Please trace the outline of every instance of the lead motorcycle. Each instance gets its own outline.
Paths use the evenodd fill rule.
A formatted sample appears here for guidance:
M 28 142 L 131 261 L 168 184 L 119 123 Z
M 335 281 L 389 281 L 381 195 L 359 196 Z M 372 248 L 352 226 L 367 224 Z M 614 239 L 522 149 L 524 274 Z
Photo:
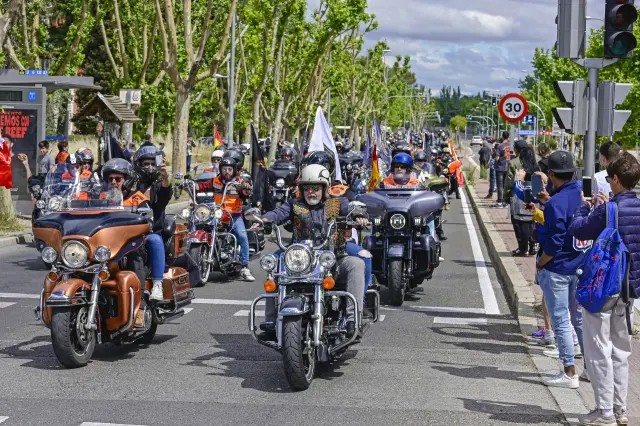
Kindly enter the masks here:
M 56 211 L 37 219 L 33 227 L 34 236 L 44 245 L 41 256 L 51 267 L 45 278 L 38 305 L 35 310 L 36 320 L 41 321 L 50 329 L 54 353 L 61 364 L 68 368 L 82 367 L 89 362 L 97 345 L 111 342 L 117 345 L 136 342 L 149 343 L 155 335 L 158 325 L 184 315 L 183 307 L 189 305 L 194 297 L 187 271 L 181 268 L 168 268 L 163 281 L 164 300 L 156 303 L 147 302 L 143 326 L 137 328 L 134 323 L 145 289 L 150 292 L 153 282 L 148 279 L 141 283 L 136 273 L 125 269 L 128 258 L 142 249 L 146 235 L 152 231 L 152 209 L 145 207 L 123 207 L 122 193 L 116 190 L 102 193 L 81 183 L 76 179 L 73 186 L 63 194 L 56 195 Z M 179 241 L 173 246 L 178 250 L 183 245 Z
M 247 212 L 257 221 L 264 224 L 266 234 L 274 230 L 281 253 L 277 255 L 264 255 L 259 263 L 268 276 L 264 286 L 266 293 L 257 297 L 250 306 L 249 329 L 256 342 L 281 352 L 287 381 L 294 390 L 306 390 L 311 384 L 316 371 L 316 364 L 336 361 L 358 338 L 358 331 L 348 338 L 345 326 L 347 316 L 347 300 L 357 307 L 357 296 L 345 291 L 334 291 L 336 283 L 333 276 L 336 259 L 346 255 L 345 233 L 354 226 L 350 218 L 354 211 L 363 207 L 360 203 L 352 204 L 350 215 L 346 217 L 338 217 L 330 212 L 339 211 L 339 199 L 327 200 L 325 207 L 327 222 L 326 239 L 317 247 L 312 241 L 303 241 L 287 246 L 283 244 L 279 227 L 271 223 L 261 222 L 257 208 Z M 275 299 L 278 315 L 275 341 L 265 340 L 256 334 L 255 318 L 257 303 L 268 298 Z M 364 325 L 357 314 L 355 317 L 355 329 L 363 333 L 370 323 L 377 322 L 379 317 L 379 293 L 374 290 L 367 290 L 367 306 L 371 308 L 372 320 Z
M 388 286 L 390 293 L 390 304 L 396 306 L 402 305 L 407 292 L 416 288 L 426 279 L 431 279 L 434 271 L 439 265 L 441 246 L 435 232 L 436 215 L 444 205 L 444 197 L 433 191 L 444 190 L 447 184 L 442 184 L 432 186 L 431 191 L 418 188 L 395 187 L 379 188 L 370 193 L 360 195 L 356 198 L 365 204 L 371 221 L 373 225 L 371 235 L 364 240 L 363 247 L 371 252 L 373 259 L 373 271 L 379 284 Z

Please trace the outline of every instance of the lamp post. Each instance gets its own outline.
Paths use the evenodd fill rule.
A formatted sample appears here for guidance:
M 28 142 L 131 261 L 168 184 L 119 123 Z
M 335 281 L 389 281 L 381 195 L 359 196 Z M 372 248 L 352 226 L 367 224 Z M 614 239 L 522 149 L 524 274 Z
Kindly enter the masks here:
M 233 147 L 234 124 L 235 116 L 234 118 L 235 100 L 235 64 L 236 42 L 236 22 L 237 14 L 234 9 L 234 15 L 232 21 L 231 36 L 232 40 L 231 47 L 230 68 L 229 79 L 229 110 L 227 136 L 227 143 L 229 147 Z

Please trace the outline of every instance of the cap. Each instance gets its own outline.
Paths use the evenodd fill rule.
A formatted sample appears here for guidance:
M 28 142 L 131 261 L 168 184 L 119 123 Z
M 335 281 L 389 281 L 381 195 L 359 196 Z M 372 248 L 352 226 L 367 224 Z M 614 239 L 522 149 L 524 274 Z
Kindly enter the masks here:
M 548 159 L 549 170 L 558 173 L 564 173 L 575 172 L 576 170 L 573 159 L 573 157 L 569 152 L 565 151 L 556 151 L 549 156 Z
M 520 151 L 525 148 L 528 147 L 528 143 L 524 140 L 519 140 L 514 143 L 514 149 Z

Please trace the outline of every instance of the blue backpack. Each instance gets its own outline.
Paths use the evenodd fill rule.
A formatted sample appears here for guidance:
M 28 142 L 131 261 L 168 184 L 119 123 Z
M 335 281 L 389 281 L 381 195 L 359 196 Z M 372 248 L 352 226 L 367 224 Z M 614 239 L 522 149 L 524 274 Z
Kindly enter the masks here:
M 605 206 L 606 212 L 606 226 L 595 241 L 578 276 L 579 280 L 577 286 L 576 299 L 581 306 L 591 313 L 598 313 L 612 309 L 621 297 L 625 303 L 629 304 L 629 292 L 628 275 L 630 264 L 630 254 L 617 229 L 618 216 L 617 204 L 613 202 L 607 202 Z

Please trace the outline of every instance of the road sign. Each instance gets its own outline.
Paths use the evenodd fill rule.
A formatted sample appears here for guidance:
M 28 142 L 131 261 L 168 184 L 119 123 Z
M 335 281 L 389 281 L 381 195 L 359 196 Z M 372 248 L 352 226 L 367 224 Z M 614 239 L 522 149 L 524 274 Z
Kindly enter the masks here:
M 519 94 L 515 93 L 511 93 L 504 96 L 501 101 L 498 108 L 501 115 L 506 121 L 513 122 L 519 122 L 527 115 L 528 109 L 527 100 Z
M 472 118 L 472 115 L 467 115 L 466 118 L 468 121 L 472 120 L 473 116 Z
M 522 136 L 535 136 L 536 132 L 535 130 L 519 130 L 519 135 Z
M 522 124 L 530 126 L 534 126 L 535 124 L 536 117 L 533 115 L 526 115 L 522 121 Z
M 121 89 L 119 95 L 120 98 L 123 103 L 127 103 L 127 95 L 130 90 L 131 93 L 131 105 L 140 105 L 141 103 L 141 94 L 142 90 L 140 89 Z

